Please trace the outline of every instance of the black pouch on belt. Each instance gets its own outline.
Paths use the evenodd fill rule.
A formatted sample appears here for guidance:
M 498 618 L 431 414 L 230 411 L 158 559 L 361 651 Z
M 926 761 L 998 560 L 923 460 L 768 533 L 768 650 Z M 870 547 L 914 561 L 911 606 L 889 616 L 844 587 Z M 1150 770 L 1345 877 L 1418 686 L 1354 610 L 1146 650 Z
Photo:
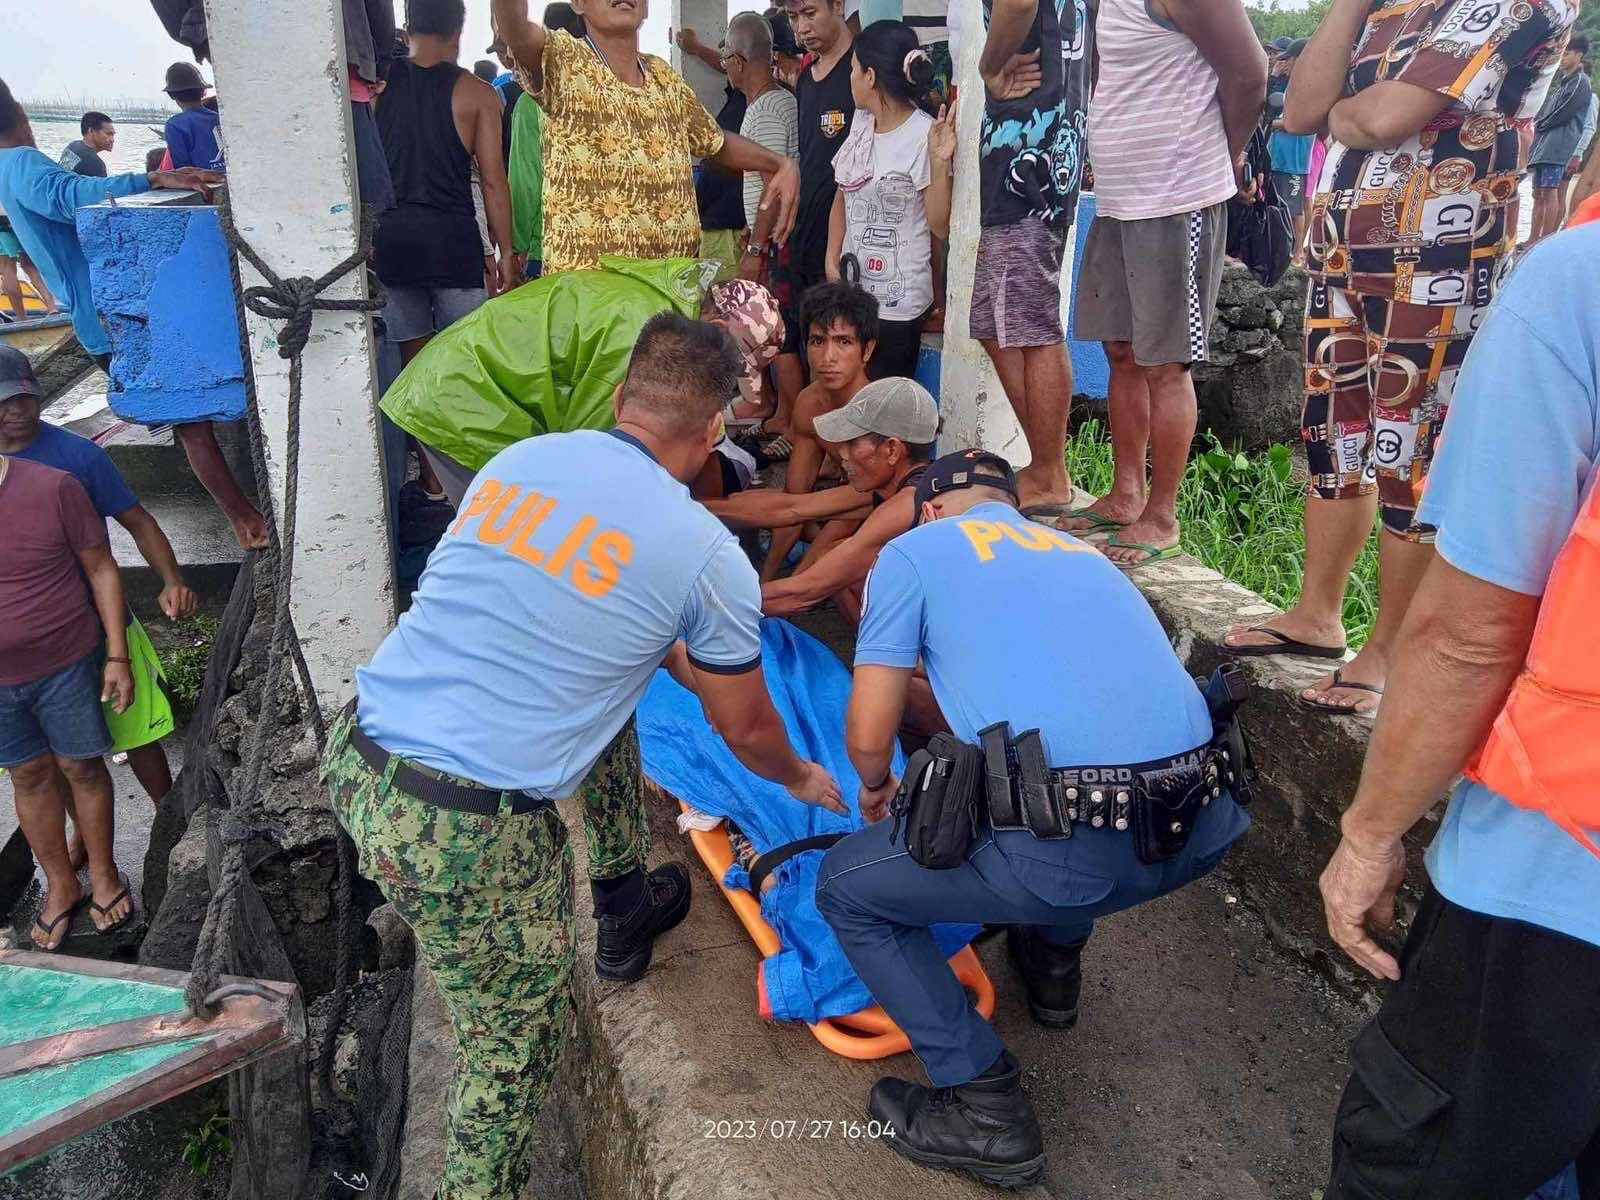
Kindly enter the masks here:
M 1203 766 L 1197 765 L 1136 772 L 1139 785 L 1133 809 L 1133 822 L 1137 856 L 1145 865 L 1167 861 L 1182 851 L 1187 843 L 1209 792 L 1209 786 Z
M 890 835 L 891 845 L 904 833 L 906 850 L 917 863 L 931 869 L 949 869 L 961 865 L 978 829 L 978 798 L 983 787 L 983 755 L 978 747 L 962 742 L 945 732 L 931 737 L 926 748 L 910 755 L 900 789 L 889 808 L 895 822 Z

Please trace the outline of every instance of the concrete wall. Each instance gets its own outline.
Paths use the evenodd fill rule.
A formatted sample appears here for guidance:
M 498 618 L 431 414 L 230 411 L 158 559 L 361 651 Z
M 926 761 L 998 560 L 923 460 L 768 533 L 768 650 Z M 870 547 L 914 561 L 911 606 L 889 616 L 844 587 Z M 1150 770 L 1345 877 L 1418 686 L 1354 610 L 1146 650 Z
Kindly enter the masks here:
M 89 207 L 78 212 L 79 237 L 90 263 L 94 300 L 113 343 L 113 358 L 108 399 L 114 412 L 129 421 L 152 423 L 242 419 L 246 409 L 239 335 L 227 248 L 219 228 L 217 208 L 206 206 L 143 206 L 121 203 Z

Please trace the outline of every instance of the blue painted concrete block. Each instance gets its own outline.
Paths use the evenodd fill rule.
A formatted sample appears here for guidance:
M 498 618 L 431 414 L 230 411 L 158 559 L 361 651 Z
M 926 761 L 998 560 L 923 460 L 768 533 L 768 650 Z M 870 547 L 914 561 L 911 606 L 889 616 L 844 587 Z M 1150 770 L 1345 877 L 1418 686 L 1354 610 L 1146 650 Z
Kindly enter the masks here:
M 1099 399 L 1107 398 L 1109 385 L 1109 366 L 1102 344 L 1097 341 L 1088 342 L 1076 340 L 1075 315 L 1069 330 L 1069 351 L 1073 372 L 1073 394 Z M 1075 247 L 1070 294 L 1076 298 L 1078 280 L 1089 230 L 1096 214 L 1097 206 L 1095 197 L 1091 194 L 1084 194 L 1080 198 L 1074 226 Z
M 939 334 L 924 335 L 919 351 L 915 375 L 916 380 L 926 388 L 937 402 L 940 396 L 940 388 L 943 346 L 943 336 Z
M 241 419 L 245 413 L 244 373 L 228 254 L 215 207 L 106 204 L 80 210 L 77 217 L 78 234 L 90 265 L 94 301 L 113 344 L 109 405 L 122 419 L 148 424 Z

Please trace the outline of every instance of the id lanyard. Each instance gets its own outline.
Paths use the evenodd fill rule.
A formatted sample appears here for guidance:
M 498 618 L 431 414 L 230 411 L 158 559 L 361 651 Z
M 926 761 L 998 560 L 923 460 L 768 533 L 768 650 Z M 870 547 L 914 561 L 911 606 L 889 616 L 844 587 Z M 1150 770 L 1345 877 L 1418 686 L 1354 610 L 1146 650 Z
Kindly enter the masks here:
M 608 60 L 589 34 L 585 33 L 583 39 L 590 49 L 607 69 L 611 70 Z M 647 85 L 649 79 L 648 74 L 642 55 L 636 59 L 642 79 Z

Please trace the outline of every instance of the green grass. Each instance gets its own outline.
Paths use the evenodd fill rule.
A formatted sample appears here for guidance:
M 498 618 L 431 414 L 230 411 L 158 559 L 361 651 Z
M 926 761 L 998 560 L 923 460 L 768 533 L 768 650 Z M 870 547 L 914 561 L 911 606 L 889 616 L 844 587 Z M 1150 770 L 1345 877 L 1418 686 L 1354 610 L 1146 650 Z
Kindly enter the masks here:
M 1304 566 L 1303 513 L 1305 484 L 1296 480 L 1289 448 L 1278 444 L 1265 453 L 1250 455 L 1227 450 L 1210 434 L 1207 447 L 1192 457 L 1180 490 L 1178 508 L 1184 550 L 1215 570 L 1283 609 L 1292 604 L 1299 595 Z M 1067 445 L 1067 465 L 1076 486 L 1103 495 L 1112 480 L 1112 454 L 1104 422 L 1092 418 L 1076 430 Z M 1375 539 L 1369 538 L 1352 572 L 1344 601 L 1344 622 L 1352 645 L 1364 643 L 1374 619 L 1377 601 L 1377 555 Z
M 203 613 L 198 613 L 181 621 L 171 635 L 172 648 L 162 654 L 176 722 L 181 727 L 187 724 L 198 706 L 206 670 L 219 623 L 216 617 Z

